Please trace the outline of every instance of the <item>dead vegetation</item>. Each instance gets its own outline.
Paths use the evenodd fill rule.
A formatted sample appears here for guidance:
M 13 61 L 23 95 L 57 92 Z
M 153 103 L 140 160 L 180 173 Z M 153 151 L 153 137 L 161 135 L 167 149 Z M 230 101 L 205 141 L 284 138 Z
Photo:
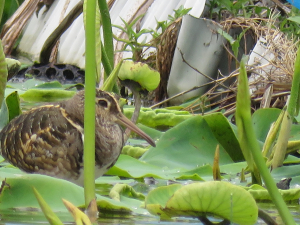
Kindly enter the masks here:
M 289 37 L 274 26 L 274 21 L 271 19 L 249 18 L 230 18 L 220 23 L 227 32 L 234 28 L 249 29 L 244 35 L 254 35 L 254 39 L 266 50 L 261 54 L 257 52 L 252 64 L 247 67 L 252 104 L 253 111 L 262 108 L 272 107 L 281 108 L 286 104 L 287 97 L 290 93 L 291 85 L 294 69 L 294 64 L 297 48 L 299 41 Z M 192 112 L 196 112 L 209 113 L 219 111 L 223 112 L 227 116 L 235 113 L 235 103 L 237 87 L 236 77 L 239 72 L 238 65 L 235 70 L 228 75 L 223 75 L 219 70 L 218 78 L 214 82 L 213 87 L 204 94 L 195 100 L 187 107 L 183 109 Z M 230 60 L 236 60 L 231 50 L 230 46 L 226 45 L 225 48 Z M 249 51 L 254 53 L 256 49 Z M 247 52 L 246 48 L 244 51 Z

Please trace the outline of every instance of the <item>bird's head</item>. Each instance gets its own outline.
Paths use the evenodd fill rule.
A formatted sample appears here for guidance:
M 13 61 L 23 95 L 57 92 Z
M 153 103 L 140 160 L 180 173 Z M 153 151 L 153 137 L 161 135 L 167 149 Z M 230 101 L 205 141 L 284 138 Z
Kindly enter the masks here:
M 98 90 L 96 92 L 96 116 L 98 116 L 98 120 L 106 120 L 106 122 L 116 123 L 120 125 L 122 125 L 128 128 L 132 131 L 136 133 L 146 140 L 150 145 L 155 146 L 155 142 L 153 141 L 151 137 L 150 137 L 139 128 L 123 114 L 119 106 L 117 99 L 110 93 L 104 91 Z
M 95 101 L 96 107 L 95 111 L 96 115 L 96 122 L 100 125 L 118 123 L 116 124 L 122 125 L 128 128 L 132 131 L 136 133 L 146 140 L 147 142 L 153 146 L 155 146 L 155 143 L 150 136 L 149 136 L 139 128 L 123 114 L 119 106 L 117 99 L 111 93 L 97 89 L 96 92 L 96 96 Z M 70 100 L 66 103 L 67 113 L 70 115 L 76 115 L 80 120 L 84 121 L 84 91 L 80 91 Z

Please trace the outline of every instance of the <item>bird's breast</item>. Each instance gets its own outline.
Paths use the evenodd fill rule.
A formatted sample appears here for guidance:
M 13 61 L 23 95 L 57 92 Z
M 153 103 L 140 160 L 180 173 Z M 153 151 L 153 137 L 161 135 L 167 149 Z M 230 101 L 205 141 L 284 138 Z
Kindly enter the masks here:
M 100 125 L 96 125 L 96 160 L 96 164 L 101 167 L 103 166 L 108 168 L 106 169 L 108 169 L 114 165 L 120 154 L 124 144 L 124 139 L 123 130 L 119 125 L 115 124 L 110 124 L 112 125 L 109 125 L 98 127 Z

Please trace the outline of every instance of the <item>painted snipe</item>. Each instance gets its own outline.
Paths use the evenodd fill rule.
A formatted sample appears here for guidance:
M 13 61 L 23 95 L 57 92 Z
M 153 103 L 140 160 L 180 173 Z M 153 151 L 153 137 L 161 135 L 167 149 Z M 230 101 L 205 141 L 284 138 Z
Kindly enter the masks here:
M 32 109 L 24 113 L 12 120 L 9 124 L 4 127 L 0 133 L 0 148 L 2 156 L 15 166 L 26 172 L 31 173 L 43 174 L 67 180 L 83 186 L 83 144 L 84 136 L 83 132 L 84 110 L 84 91 L 80 91 L 69 100 L 60 102 L 52 105 L 47 105 Z M 96 139 L 95 143 L 96 171 L 96 177 L 102 176 L 108 169 L 114 165 L 118 158 L 124 144 L 124 135 L 122 127 L 119 125 L 124 125 L 141 136 L 154 147 L 156 143 L 133 123 L 123 115 L 116 99 L 110 93 L 98 90 L 96 92 Z

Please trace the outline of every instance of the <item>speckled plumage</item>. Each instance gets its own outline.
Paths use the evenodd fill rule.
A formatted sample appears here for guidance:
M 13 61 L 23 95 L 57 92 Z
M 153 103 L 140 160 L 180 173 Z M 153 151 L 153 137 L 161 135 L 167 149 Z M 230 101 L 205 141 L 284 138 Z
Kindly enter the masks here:
M 0 134 L 0 148 L 2 156 L 15 166 L 28 173 L 34 173 L 43 174 L 60 178 L 82 185 L 83 180 L 81 174 L 83 167 L 83 142 L 84 136 L 83 132 L 84 110 L 84 91 L 79 91 L 72 99 L 51 105 L 47 105 L 32 109 L 20 115 L 3 128 Z M 119 124 L 121 118 L 125 117 L 122 113 L 115 98 L 110 94 L 103 91 L 97 90 L 96 99 L 96 137 L 95 148 L 96 166 L 99 170 L 96 177 L 100 176 L 115 163 L 119 156 L 124 144 L 124 140 L 123 131 Z M 150 144 L 155 145 L 151 138 L 142 132 L 141 134 Z

